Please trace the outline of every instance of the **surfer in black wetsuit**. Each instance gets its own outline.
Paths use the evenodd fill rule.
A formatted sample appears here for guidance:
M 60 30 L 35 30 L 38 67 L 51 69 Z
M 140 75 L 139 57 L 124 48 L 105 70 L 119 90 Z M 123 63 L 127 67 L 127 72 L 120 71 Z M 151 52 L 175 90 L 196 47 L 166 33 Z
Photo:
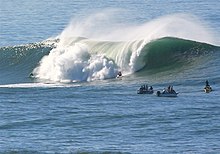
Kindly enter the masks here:
M 118 73 L 118 76 L 122 76 L 122 74 L 120 70 Z
M 208 93 L 212 91 L 212 89 L 210 85 L 209 84 L 208 80 L 206 80 L 206 85 L 204 89 L 206 93 Z
M 30 78 L 33 78 L 34 76 L 33 72 L 32 74 L 31 72 L 29 75 Z
M 122 75 L 121 71 L 119 71 L 116 77 L 117 78 L 123 77 L 122 76 Z

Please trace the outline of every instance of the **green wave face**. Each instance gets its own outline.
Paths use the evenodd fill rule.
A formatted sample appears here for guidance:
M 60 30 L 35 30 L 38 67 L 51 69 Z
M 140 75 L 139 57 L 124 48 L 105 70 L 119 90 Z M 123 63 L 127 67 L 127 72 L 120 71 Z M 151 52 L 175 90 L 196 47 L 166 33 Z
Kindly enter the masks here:
M 156 70 L 161 69 L 170 69 L 177 68 L 183 66 L 185 66 L 198 60 L 202 57 L 206 57 L 206 55 L 210 55 L 215 51 L 219 49 L 218 47 L 204 43 L 181 39 L 169 37 L 165 37 L 151 42 L 145 45 L 145 46 L 142 50 L 142 52 L 146 52 L 147 53 L 144 58 L 144 60 L 146 63 L 144 69 Z

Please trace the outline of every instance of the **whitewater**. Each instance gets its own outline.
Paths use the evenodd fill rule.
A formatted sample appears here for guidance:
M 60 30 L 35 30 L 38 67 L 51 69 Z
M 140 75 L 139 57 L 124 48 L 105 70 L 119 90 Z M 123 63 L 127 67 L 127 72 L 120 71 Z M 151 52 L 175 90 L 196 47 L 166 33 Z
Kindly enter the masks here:
M 30 2 L 25 0 L 15 2 L 3 0 L 0 9 L 0 127 L 0 153 L 43 153 L 47 154 L 56 153 L 115 153 L 135 153 L 139 154 L 154 153 L 220 153 L 219 143 L 220 95 L 220 70 L 219 59 L 220 53 L 219 26 L 219 2 L 213 1 L 169 1 L 164 2 L 158 1 L 119 1 L 69 1 L 65 0 L 61 2 L 34 0 Z M 155 96 L 157 91 L 161 91 L 171 85 L 179 93 L 177 98 L 164 98 Z M 138 95 L 137 91 L 141 86 L 146 84 L 154 87 L 154 94 Z M 204 93 L 204 87 L 207 79 L 214 90 L 209 93 Z M 122 77 L 117 78 L 118 72 L 122 72 Z

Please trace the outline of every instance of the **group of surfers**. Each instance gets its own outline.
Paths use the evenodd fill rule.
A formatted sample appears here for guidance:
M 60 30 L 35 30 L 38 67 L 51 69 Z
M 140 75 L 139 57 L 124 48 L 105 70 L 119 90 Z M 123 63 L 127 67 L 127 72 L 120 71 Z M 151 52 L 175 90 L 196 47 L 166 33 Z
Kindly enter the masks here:
M 148 85 L 143 85 L 139 88 L 138 92 L 140 93 L 149 92 L 153 92 L 153 87 L 151 86 L 148 87 Z M 162 93 L 176 93 L 174 89 L 173 90 L 173 86 L 168 86 L 166 89 L 165 87 Z
M 139 94 L 143 94 L 150 93 L 148 94 L 153 93 L 153 88 L 152 86 L 148 87 L 148 85 L 143 85 L 139 88 L 138 93 Z M 165 89 L 161 92 L 164 94 L 176 94 L 175 90 L 172 88 L 174 87 L 169 85 L 167 88 L 163 88 Z M 204 90 L 207 94 L 208 93 L 212 91 L 211 85 L 210 87 L 209 83 L 207 79 L 205 83 L 206 83 L 206 84 L 204 88 Z M 117 75 L 117 79 L 118 78 L 122 77 L 122 74 L 120 70 Z
M 153 91 L 153 87 L 152 86 L 148 87 L 148 85 L 142 85 L 139 90 L 142 91 Z
M 148 87 L 148 85 L 142 85 L 137 92 L 139 94 L 152 94 L 153 92 L 153 87 L 152 86 Z
M 139 94 L 143 94 L 153 92 L 153 88 L 152 86 L 148 87 L 148 85 L 143 85 L 139 88 L 138 93 Z M 163 88 L 165 89 L 161 92 L 164 94 L 174 94 L 176 93 L 174 89 L 172 88 L 174 87 L 169 85 L 167 88 Z M 206 80 L 205 84 L 206 82 L 206 84 L 204 88 L 205 92 L 208 93 L 212 91 L 212 89 L 210 85 L 209 84 L 208 80 Z

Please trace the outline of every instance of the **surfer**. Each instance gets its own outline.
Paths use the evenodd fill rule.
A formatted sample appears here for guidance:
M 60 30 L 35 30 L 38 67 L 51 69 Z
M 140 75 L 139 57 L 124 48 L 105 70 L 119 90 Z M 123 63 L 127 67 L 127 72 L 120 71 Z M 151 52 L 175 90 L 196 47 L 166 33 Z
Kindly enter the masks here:
M 118 78 L 122 77 L 122 74 L 120 70 L 117 75 L 117 79 Z
M 205 92 L 208 93 L 212 91 L 212 89 L 210 85 L 209 84 L 208 80 L 206 80 L 205 84 L 206 82 L 206 85 L 204 89 Z
M 34 76 L 33 72 L 32 74 L 31 72 L 29 75 L 30 78 L 33 78 Z

